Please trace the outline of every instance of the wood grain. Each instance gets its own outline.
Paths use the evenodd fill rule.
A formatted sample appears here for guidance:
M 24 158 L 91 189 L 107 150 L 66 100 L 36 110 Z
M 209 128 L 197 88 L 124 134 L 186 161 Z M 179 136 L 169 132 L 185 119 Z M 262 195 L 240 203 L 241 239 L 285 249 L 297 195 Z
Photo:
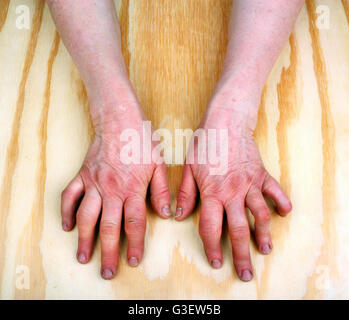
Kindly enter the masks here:
M 273 214 L 271 222 L 274 250 L 268 258 L 259 254 L 253 242 L 250 247 L 256 278 L 249 284 L 238 280 L 232 265 L 231 249 L 225 228 L 222 240 L 224 263 L 222 270 L 213 270 L 207 263 L 197 228 L 199 207 L 190 218 L 180 223 L 158 219 L 149 207 L 147 217 L 146 254 L 139 268 L 129 268 L 126 262 L 126 238 L 122 233 L 120 267 L 116 278 L 111 281 L 103 281 L 99 275 L 100 246 L 98 242 L 91 262 L 83 266 L 75 262 L 77 232 L 63 233 L 60 221 L 60 192 L 79 169 L 94 133 L 90 118 L 86 91 L 78 73 L 56 30 L 44 0 L 27 0 L 31 22 L 29 30 L 16 28 L 16 7 L 23 4 L 20 0 L 0 1 L 0 67 L 4 75 L 0 80 L 0 298 L 5 299 L 57 299 L 61 298 L 158 299 L 162 298 L 201 299 L 209 298 L 232 299 L 266 299 L 275 298 L 304 299 L 349 298 L 349 251 L 346 244 L 349 240 L 349 205 L 347 198 L 349 187 L 349 107 L 349 4 L 347 0 L 306 1 L 291 36 L 273 69 L 263 92 L 255 137 L 267 168 L 291 197 L 294 209 L 291 215 L 284 219 Z M 130 77 L 145 112 L 156 128 L 179 129 L 196 129 L 220 73 L 225 53 L 231 0 L 116 0 L 122 36 L 122 50 Z M 173 209 L 181 175 L 181 166 L 168 166 Z M 327 5 L 330 11 L 330 29 L 320 29 L 316 26 L 318 5 Z M 29 289 L 18 285 L 22 266 L 29 271 Z

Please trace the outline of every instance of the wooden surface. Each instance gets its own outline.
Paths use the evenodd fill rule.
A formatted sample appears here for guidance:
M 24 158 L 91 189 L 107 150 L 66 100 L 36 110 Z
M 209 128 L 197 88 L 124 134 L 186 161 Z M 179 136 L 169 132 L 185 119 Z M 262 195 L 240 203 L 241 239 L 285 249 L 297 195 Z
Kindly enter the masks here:
M 349 198 L 349 1 L 332 0 L 308 1 L 300 15 L 289 42 L 274 67 L 263 94 L 256 137 L 266 166 L 270 173 L 279 180 L 292 199 L 294 210 L 288 218 L 283 219 L 274 214 L 272 218 L 273 253 L 267 257 L 260 255 L 251 241 L 251 249 L 255 275 L 253 282 L 245 283 L 238 280 L 232 265 L 230 245 L 225 231 L 223 241 L 225 264 L 221 270 L 213 270 L 207 263 L 197 229 L 198 213 L 181 223 L 160 220 L 149 210 L 145 258 L 138 269 L 126 265 L 126 238 L 122 235 L 121 263 L 117 277 L 111 281 L 103 281 L 99 275 L 99 243 L 90 264 L 80 265 L 76 260 L 77 232 L 62 232 L 60 218 L 60 192 L 79 169 L 93 135 L 86 95 L 81 79 L 56 31 L 47 7 L 43 1 L 0 1 L 0 179 L 0 295 L 1 299 L 38 298 L 109 298 L 113 299 L 206 298 L 234 299 L 239 298 L 263 299 L 274 298 L 308 299 L 317 298 L 349 298 Z M 123 36 L 123 51 L 132 82 L 148 117 L 156 128 L 196 128 L 219 75 L 227 40 L 227 28 L 231 0 L 125 0 L 116 2 Z M 30 7 L 30 30 L 16 28 L 16 7 L 24 3 Z M 330 29 L 316 28 L 316 7 L 320 4 L 330 8 Z M 181 167 L 173 166 L 168 169 L 173 201 L 179 185 Z M 21 286 L 20 277 L 29 274 L 29 288 Z

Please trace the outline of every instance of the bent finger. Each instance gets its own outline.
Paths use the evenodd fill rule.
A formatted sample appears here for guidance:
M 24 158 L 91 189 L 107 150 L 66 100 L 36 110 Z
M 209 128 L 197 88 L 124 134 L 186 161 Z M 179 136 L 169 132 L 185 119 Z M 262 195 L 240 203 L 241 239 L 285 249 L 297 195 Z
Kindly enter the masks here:
M 77 258 L 80 263 L 87 263 L 90 259 L 92 254 L 95 235 L 95 229 L 98 218 L 101 210 L 101 206 L 102 202 L 100 195 L 95 188 L 92 188 L 87 190 L 78 210 L 77 215 L 78 237 L 79 238 L 78 243 Z
M 244 281 L 250 281 L 253 276 L 250 255 L 249 242 L 250 238 L 249 227 L 244 205 L 244 201 L 239 199 L 232 199 L 225 205 L 225 209 L 227 214 L 228 226 L 232 247 L 234 265 L 237 273 L 240 279 Z
M 265 181 L 262 187 L 262 193 L 272 199 L 275 203 L 277 207 L 278 211 L 278 212 L 281 216 L 285 216 L 292 210 L 292 206 L 291 202 L 288 197 L 282 189 L 280 185 L 273 177 L 269 176 L 268 176 Z
M 155 210 L 159 216 L 165 219 L 169 218 L 171 216 L 170 207 L 170 193 L 167 179 L 166 170 L 166 165 L 162 164 L 157 166 L 154 171 L 153 176 L 150 183 L 150 191 L 151 197 L 150 197 L 152 205 Z
M 222 203 L 219 201 L 214 199 L 204 198 L 202 201 L 199 224 L 199 233 L 204 245 L 206 255 L 209 262 L 213 268 L 219 268 L 222 266 L 223 260 L 222 252 L 220 242 L 222 232 L 223 214 L 224 209 Z
M 197 193 L 197 189 L 195 181 L 192 172 L 190 165 L 185 165 L 183 169 L 182 179 L 181 183 L 177 197 L 177 205 L 175 218 L 179 221 L 184 219 L 191 214 L 195 206 L 196 199 Z
M 103 208 L 100 226 L 101 254 L 101 274 L 103 278 L 109 280 L 115 276 L 118 264 L 119 245 L 122 216 L 123 203 L 121 199 L 115 198 L 117 199 L 108 199 L 103 201 Z
M 264 254 L 269 254 L 272 249 L 272 244 L 270 232 L 270 211 L 266 203 L 262 194 L 259 189 L 251 189 L 248 193 L 246 197 L 246 205 L 251 211 L 255 219 L 255 236 L 258 247 L 260 252 Z
M 140 262 L 143 256 L 144 248 L 144 241 L 146 226 L 146 207 L 145 200 L 141 197 L 135 197 L 127 199 L 124 206 L 125 216 L 125 230 L 128 240 L 128 249 L 127 256 L 128 262 L 130 266 L 137 266 Z
M 75 215 L 78 201 L 80 200 L 83 195 L 84 191 L 84 185 L 81 176 L 77 175 L 69 184 L 62 193 L 61 198 L 61 205 L 62 227 L 64 231 L 70 231 L 74 227 L 75 223 Z

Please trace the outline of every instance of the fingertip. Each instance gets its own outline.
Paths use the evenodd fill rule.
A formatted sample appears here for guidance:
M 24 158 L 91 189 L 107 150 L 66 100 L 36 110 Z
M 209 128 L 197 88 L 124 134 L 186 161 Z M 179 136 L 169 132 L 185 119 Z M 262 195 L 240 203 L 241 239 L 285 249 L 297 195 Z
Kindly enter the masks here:
M 264 255 L 269 255 L 271 253 L 272 249 L 272 245 L 269 243 L 264 244 L 260 245 L 259 249 L 260 253 L 262 253 Z
M 77 255 L 77 259 L 80 264 L 84 264 L 88 263 L 89 260 L 88 255 L 82 252 L 78 252 Z
M 152 194 L 151 199 L 152 206 L 157 215 L 164 219 L 167 219 L 171 217 L 170 197 L 169 195 L 164 197 L 163 196 L 159 197 L 153 195 Z
M 251 270 L 249 269 L 245 269 L 240 272 L 239 276 L 242 281 L 247 282 L 251 281 L 253 278 L 253 274 Z
M 194 209 L 195 203 L 185 202 L 184 203 L 182 199 L 178 200 L 177 201 L 177 205 L 175 215 L 175 220 L 178 221 L 182 221 L 186 219 L 193 211 Z
M 127 253 L 127 261 L 129 266 L 132 267 L 137 267 L 140 263 L 142 259 L 144 251 L 144 245 L 143 243 L 133 243 L 133 246 L 130 246 L 130 242 L 132 245 L 132 241 L 134 242 L 134 240 L 130 241 L 129 239 L 129 241 Z M 140 241 L 143 242 L 143 240 Z
M 287 214 L 291 212 L 292 210 L 292 204 L 290 200 L 288 200 L 283 209 L 283 213 Z
M 153 202 L 155 201 L 152 201 L 152 206 L 156 214 L 161 218 L 166 220 L 170 218 L 172 215 L 171 211 L 170 206 L 169 204 L 162 205 L 158 205 Z
M 71 230 L 72 228 L 66 223 L 62 223 L 62 229 L 67 232 Z
M 107 268 L 102 268 L 101 271 L 101 275 L 104 280 L 110 280 L 114 278 L 115 276 L 115 271 L 111 270 L 113 269 Z
M 292 211 L 292 204 L 289 200 L 284 203 L 281 204 L 281 202 L 277 207 L 277 209 L 280 216 L 285 217 Z
M 137 267 L 139 264 L 139 259 L 137 257 L 133 256 L 129 258 L 128 261 L 129 266 L 133 267 Z
M 162 218 L 167 219 L 171 217 L 171 213 L 170 206 L 171 205 L 167 204 L 162 207 L 160 212 L 159 213 L 159 214 Z
M 180 221 L 183 219 L 183 210 L 182 206 L 177 206 L 176 210 L 175 219 L 175 220 Z
M 215 269 L 219 269 L 221 268 L 223 264 L 222 265 L 222 260 L 218 259 L 215 259 L 211 260 L 211 266 Z

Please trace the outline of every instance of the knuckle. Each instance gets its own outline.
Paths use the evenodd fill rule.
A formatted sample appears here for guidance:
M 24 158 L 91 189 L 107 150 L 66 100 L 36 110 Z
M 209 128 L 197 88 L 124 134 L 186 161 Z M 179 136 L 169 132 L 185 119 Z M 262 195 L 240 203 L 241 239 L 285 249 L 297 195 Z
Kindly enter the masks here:
M 261 223 L 265 223 L 269 222 L 270 218 L 270 213 L 269 209 L 265 208 L 263 208 L 259 210 L 258 215 L 258 219 Z
M 227 209 L 232 211 L 235 210 L 236 206 L 242 203 L 244 203 L 244 198 L 239 195 L 238 195 L 234 197 L 230 197 L 232 196 L 228 195 L 224 202 L 224 207 Z
M 182 189 L 180 190 L 179 190 L 177 198 L 178 202 L 185 202 L 191 199 L 190 195 L 184 190 Z
M 146 224 L 145 220 L 140 218 L 136 218 L 132 217 L 127 219 L 125 225 L 125 230 L 126 234 L 130 235 L 139 233 L 144 231 L 146 226 Z
M 204 221 L 199 223 L 199 232 L 200 236 L 202 239 L 213 238 L 219 238 L 221 234 L 221 228 L 217 225 L 206 223 Z
M 105 182 L 113 182 L 115 178 L 113 172 L 108 168 L 103 167 L 105 166 L 101 166 L 100 168 L 99 166 L 97 173 L 96 172 L 96 176 L 98 180 L 98 181 Z
M 236 227 L 231 227 L 230 232 L 231 240 L 234 241 L 243 241 L 249 239 L 249 230 L 248 226 L 234 226 Z
M 105 220 L 101 222 L 100 229 L 101 238 L 106 239 L 114 239 L 116 238 L 119 227 L 119 226 L 115 221 L 109 220 Z
M 76 217 L 78 226 L 79 225 L 88 225 L 94 222 L 94 216 L 92 212 L 91 212 L 86 208 L 79 211 Z
M 268 174 L 267 174 L 265 178 L 264 179 L 262 187 L 262 190 L 266 189 L 264 188 L 269 188 L 275 185 L 276 180 L 274 180 L 274 178 Z
M 118 186 L 118 180 L 114 171 L 108 168 L 100 168 L 96 174 L 96 181 L 97 183 L 104 192 L 105 194 L 110 195 L 114 193 Z
M 167 186 L 161 186 L 163 187 L 158 187 L 158 188 L 154 193 L 152 196 L 153 200 L 155 197 L 156 199 L 163 198 L 169 196 L 169 190 Z
M 61 200 L 64 201 L 67 199 L 72 197 L 73 195 L 73 194 L 72 190 L 68 187 L 64 189 L 61 194 Z

